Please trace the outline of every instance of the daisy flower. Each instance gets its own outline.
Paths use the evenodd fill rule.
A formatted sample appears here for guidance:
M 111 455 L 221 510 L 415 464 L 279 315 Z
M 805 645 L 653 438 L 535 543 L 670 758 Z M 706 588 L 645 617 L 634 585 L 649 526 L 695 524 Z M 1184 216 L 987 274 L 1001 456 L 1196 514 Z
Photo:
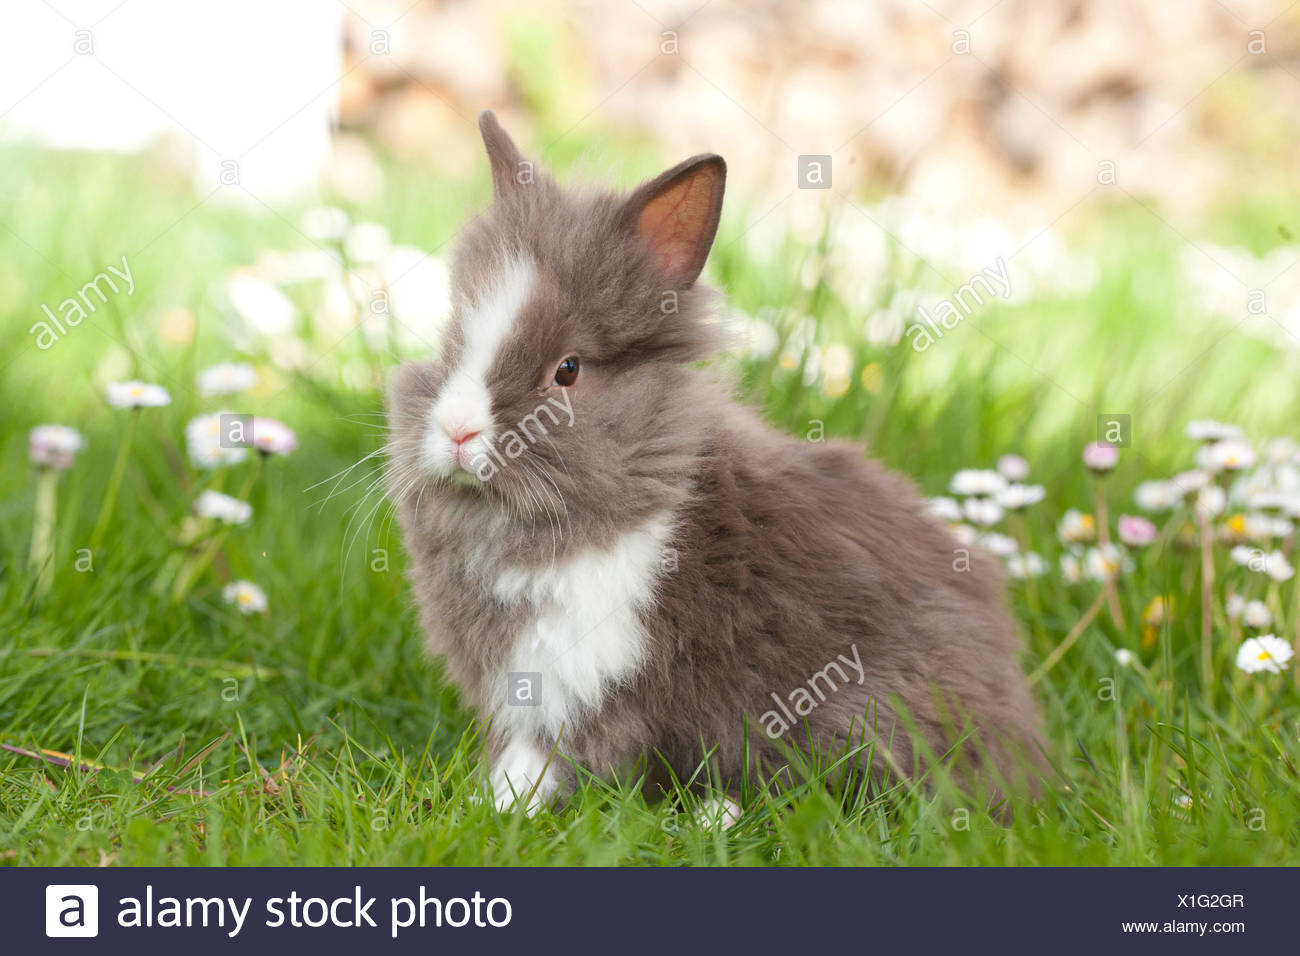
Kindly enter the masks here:
M 355 225 L 347 233 L 344 243 L 344 250 L 347 257 L 351 262 L 361 264 L 371 264 L 379 262 L 389 250 L 391 243 L 389 230 L 385 226 L 375 223 L 363 222 Z
M 1225 615 L 1230 619 L 1235 619 L 1240 618 L 1243 614 L 1247 603 L 1244 597 L 1239 594 L 1234 593 L 1228 595 L 1225 602 Z
M 223 600 L 228 604 L 234 605 L 240 612 L 246 615 L 264 612 L 268 609 L 267 597 L 264 591 L 254 583 L 246 580 L 237 580 L 226 585 L 222 591 Z
M 1006 510 L 1019 510 L 1042 501 L 1045 496 L 1045 488 L 1040 485 L 1010 484 L 995 495 L 994 500 Z
M 951 522 L 960 522 L 962 517 L 960 506 L 954 498 L 943 496 L 929 498 L 925 504 L 927 514 L 942 521 Z
M 1015 554 L 1019 548 L 1017 542 L 1011 537 L 993 532 L 988 532 L 978 536 L 975 543 L 982 549 L 996 556 L 1003 557 L 1009 557 Z
M 1119 451 L 1117 447 L 1099 442 L 1092 442 L 1084 447 L 1082 456 L 1085 466 L 1098 475 L 1107 473 L 1117 465 L 1119 458 Z
M 1132 665 L 1134 658 L 1133 652 L 1125 648 L 1120 648 L 1115 651 L 1114 656 L 1117 663 L 1122 667 L 1128 667 Z
M 1010 576 L 1016 579 L 1024 579 L 1032 577 L 1039 577 L 1045 574 L 1048 568 L 1046 561 L 1035 552 L 1027 552 L 1023 554 L 1014 554 L 1007 558 L 1007 569 Z
M 1292 659 L 1293 651 L 1289 643 L 1273 634 L 1246 639 L 1239 648 L 1236 657 L 1236 666 L 1242 671 L 1249 674 L 1264 672 L 1275 674 L 1281 673 L 1283 667 Z
M 972 523 L 983 526 L 991 526 L 1001 520 L 1003 516 L 1003 509 L 998 503 L 990 499 L 973 497 L 966 500 L 962 506 L 963 515 Z
M 1134 501 L 1140 509 L 1152 512 L 1164 512 L 1172 509 L 1181 501 L 1182 493 L 1172 481 L 1144 481 L 1137 486 L 1134 493 Z
M 1173 488 L 1180 496 L 1184 496 L 1194 491 L 1198 491 L 1210 484 L 1211 477 L 1207 472 L 1195 469 L 1177 474 L 1169 481 Z
M 1006 487 L 1008 481 L 996 471 L 976 469 L 962 469 L 952 477 L 949 486 L 950 493 L 966 496 L 988 496 L 995 495 Z
M 1243 433 L 1241 429 L 1235 425 L 1220 423 L 1213 420 L 1193 420 L 1186 426 L 1186 433 L 1188 438 L 1195 441 L 1221 441 L 1241 438 Z
M 1122 571 L 1132 570 L 1132 563 L 1121 549 L 1112 544 L 1090 548 L 1085 552 L 1083 563 L 1083 574 L 1093 581 L 1104 582 L 1115 579 Z
M 1077 556 L 1069 553 L 1062 553 L 1059 560 L 1063 578 L 1067 583 L 1074 584 L 1078 583 L 1082 580 L 1083 574 L 1081 562 Z
M 159 385 L 149 384 L 136 380 L 117 383 L 111 383 L 106 386 L 106 397 L 109 404 L 116 408 L 162 407 L 171 403 L 171 396 L 165 388 Z
M 1141 517 L 1128 515 L 1121 515 L 1118 520 L 1118 534 L 1121 541 L 1126 545 L 1134 547 L 1144 547 L 1155 541 L 1157 534 L 1157 528 L 1153 523 Z
M 252 514 L 251 505 L 233 497 L 216 491 L 208 490 L 201 493 L 194 503 L 195 513 L 202 517 L 215 519 L 227 524 L 236 524 L 241 525 L 247 522 Z
M 977 541 L 978 535 L 975 529 L 965 524 L 956 524 L 950 529 L 952 534 L 959 544 L 967 547 L 975 545 Z
M 285 455 L 297 448 L 297 439 L 295 433 L 287 426 L 277 420 L 255 416 L 252 423 L 252 437 L 251 446 L 264 455 Z
M 1069 543 L 1081 543 L 1093 541 L 1096 535 L 1096 523 L 1094 518 L 1091 514 L 1083 513 L 1076 509 L 1069 509 L 1064 514 L 1058 526 L 1058 535 L 1062 541 Z
M 1197 465 L 1212 473 L 1216 473 L 1227 470 L 1238 471 L 1254 467 L 1258 460 L 1257 454 L 1246 441 L 1238 439 L 1228 439 L 1204 445 L 1197 451 Z
M 1280 582 L 1290 579 L 1295 573 L 1294 569 L 1287 560 L 1283 552 L 1279 550 L 1274 550 L 1263 556 L 1263 564 L 1262 571 L 1275 581 Z
M 220 411 L 214 413 L 198 416 L 187 424 L 185 432 L 188 453 L 195 466 L 204 469 L 208 469 L 241 462 L 247 458 L 247 450 L 244 446 L 224 444 L 222 440 L 222 416 L 234 414 L 228 411 Z
M 1008 454 L 1000 457 L 997 463 L 997 470 L 1008 482 L 1020 482 L 1027 478 L 1029 471 L 1029 464 L 1023 457 L 1013 454 Z
M 80 432 L 67 426 L 49 424 L 36 426 L 29 433 L 29 457 L 32 463 L 38 466 L 62 470 L 71 467 L 75 455 L 84 445 L 84 439 Z
M 210 396 L 230 394 L 255 388 L 259 381 L 259 377 L 253 366 L 246 363 L 220 363 L 198 373 L 197 381 L 198 389 L 201 394 Z
M 285 335 L 292 330 L 297 316 L 297 307 L 280 289 L 270 282 L 250 272 L 241 271 L 230 276 L 226 283 L 226 292 L 232 306 L 248 327 L 262 335 L 272 337 Z
M 301 223 L 303 233 L 311 239 L 320 242 L 336 242 L 342 240 L 347 233 L 349 225 L 349 217 L 345 211 L 336 207 L 319 207 L 311 209 L 304 213 Z
M 1205 518 L 1215 517 L 1224 512 L 1227 502 L 1227 495 L 1221 488 L 1212 485 L 1201 488 L 1198 493 L 1195 504 L 1194 509 L 1198 516 Z
M 1256 630 L 1262 630 L 1268 628 L 1272 623 L 1272 614 L 1264 602 L 1259 600 L 1252 600 L 1245 604 L 1241 613 L 1241 620 L 1246 626 Z

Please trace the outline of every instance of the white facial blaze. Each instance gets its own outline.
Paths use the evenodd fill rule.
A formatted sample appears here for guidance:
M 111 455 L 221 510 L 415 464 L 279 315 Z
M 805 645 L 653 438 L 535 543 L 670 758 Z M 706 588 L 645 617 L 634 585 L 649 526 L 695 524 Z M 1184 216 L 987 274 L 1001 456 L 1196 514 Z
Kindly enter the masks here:
M 431 409 L 423 456 L 427 465 L 438 471 L 445 471 L 455 465 L 456 447 L 450 436 L 478 432 L 479 436 L 466 443 L 466 449 L 473 457 L 485 453 L 494 424 L 491 413 L 491 398 L 487 383 L 488 371 L 532 294 L 536 273 L 533 261 L 518 255 L 507 260 L 493 282 L 472 302 L 467 304 L 463 313 L 464 348 L 441 393 Z

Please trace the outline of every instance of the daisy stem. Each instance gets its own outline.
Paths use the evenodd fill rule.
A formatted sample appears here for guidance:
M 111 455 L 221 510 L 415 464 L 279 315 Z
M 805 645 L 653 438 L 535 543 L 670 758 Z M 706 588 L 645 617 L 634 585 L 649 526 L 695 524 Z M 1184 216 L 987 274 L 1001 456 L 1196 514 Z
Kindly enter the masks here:
M 58 471 L 53 468 L 43 467 L 37 469 L 34 514 L 34 523 L 29 562 L 37 576 L 35 595 L 38 600 L 49 592 L 53 579 L 53 539 Z
M 133 408 L 129 413 L 128 423 L 122 439 L 113 469 L 88 546 L 92 554 L 102 541 L 113 513 L 139 418 L 139 408 Z
M 1027 678 L 1028 685 L 1033 686 L 1054 667 L 1076 642 L 1095 618 L 1107 600 L 1107 591 L 1102 587 L 1093 603 L 1062 641 Z
M 1215 573 L 1213 557 L 1213 542 L 1209 515 L 1199 514 L 1198 519 L 1200 535 L 1202 566 L 1201 595 L 1201 664 L 1203 681 L 1207 694 L 1212 686 L 1213 676 L 1213 662 L 1211 638 L 1212 630 L 1213 590 L 1215 582 Z
M 1100 479 L 1096 482 L 1096 520 L 1100 544 L 1104 553 L 1108 553 L 1111 546 L 1104 484 L 1104 480 Z M 1104 590 L 1113 622 L 1122 633 L 1125 629 L 1125 624 L 1118 596 L 1118 590 L 1115 581 L 1116 575 L 1109 575 L 1105 583 Z
M 1044 637 L 1043 626 L 1043 617 L 1037 583 L 1035 575 L 1026 573 L 1026 589 L 1037 636 L 1040 640 Z M 1012 523 L 1022 551 L 1027 553 L 1031 551 L 1031 541 L 1028 533 L 1027 524 L 1021 512 L 1017 511 L 1013 513 Z
M 215 557 L 225 540 L 228 531 L 222 529 L 213 535 L 201 551 L 190 556 L 175 578 L 171 592 L 171 603 L 178 604 L 184 599 L 201 573 L 205 570 Z M 264 456 L 259 453 L 254 460 L 253 466 L 245 483 L 238 497 L 241 501 L 246 500 L 260 473 Z
M 1300 683 L 1300 574 L 1296 574 L 1295 579 L 1295 585 L 1293 594 L 1292 611 L 1294 622 L 1293 648 L 1295 663 L 1295 680 Z

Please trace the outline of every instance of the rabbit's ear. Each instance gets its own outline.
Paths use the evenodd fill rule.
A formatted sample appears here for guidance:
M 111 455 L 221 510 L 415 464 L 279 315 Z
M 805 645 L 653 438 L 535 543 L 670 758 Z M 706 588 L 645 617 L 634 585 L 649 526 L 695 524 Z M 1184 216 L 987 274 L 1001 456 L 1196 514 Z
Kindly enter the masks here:
M 623 213 L 625 224 L 645 243 L 663 274 L 678 287 L 686 288 L 694 283 L 704 265 L 715 236 L 720 217 L 725 184 L 726 166 L 723 158 L 714 154 L 704 154 L 690 158 L 639 187 L 628 200 Z
M 517 191 L 523 183 L 532 182 L 530 164 L 522 155 L 510 137 L 501 126 L 492 110 L 485 110 L 479 114 L 478 123 L 490 163 L 492 176 L 494 197 L 498 198 Z

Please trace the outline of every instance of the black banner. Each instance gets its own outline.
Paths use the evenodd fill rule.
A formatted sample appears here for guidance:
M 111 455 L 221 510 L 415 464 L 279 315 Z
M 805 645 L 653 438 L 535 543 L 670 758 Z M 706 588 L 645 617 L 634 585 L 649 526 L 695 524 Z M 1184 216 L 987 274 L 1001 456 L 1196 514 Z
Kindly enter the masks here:
M 284 946 L 312 946 L 312 952 L 355 952 L 355 947 L 504 953 L 605 950 L 614 953 L 733 952 L 738 947 L 766 952 L 881 952 L 882 948 L 952 947 L 962 952 L 1166 952 L 1287 952 L 1296 948 L 1297 872 L 1283 869 L 1057 869 L 1051 870 L 825 869 L 565 869 L 27 869 L 0 869 L 5 952 L 98 950 L 139 953 L 273 952 Z

